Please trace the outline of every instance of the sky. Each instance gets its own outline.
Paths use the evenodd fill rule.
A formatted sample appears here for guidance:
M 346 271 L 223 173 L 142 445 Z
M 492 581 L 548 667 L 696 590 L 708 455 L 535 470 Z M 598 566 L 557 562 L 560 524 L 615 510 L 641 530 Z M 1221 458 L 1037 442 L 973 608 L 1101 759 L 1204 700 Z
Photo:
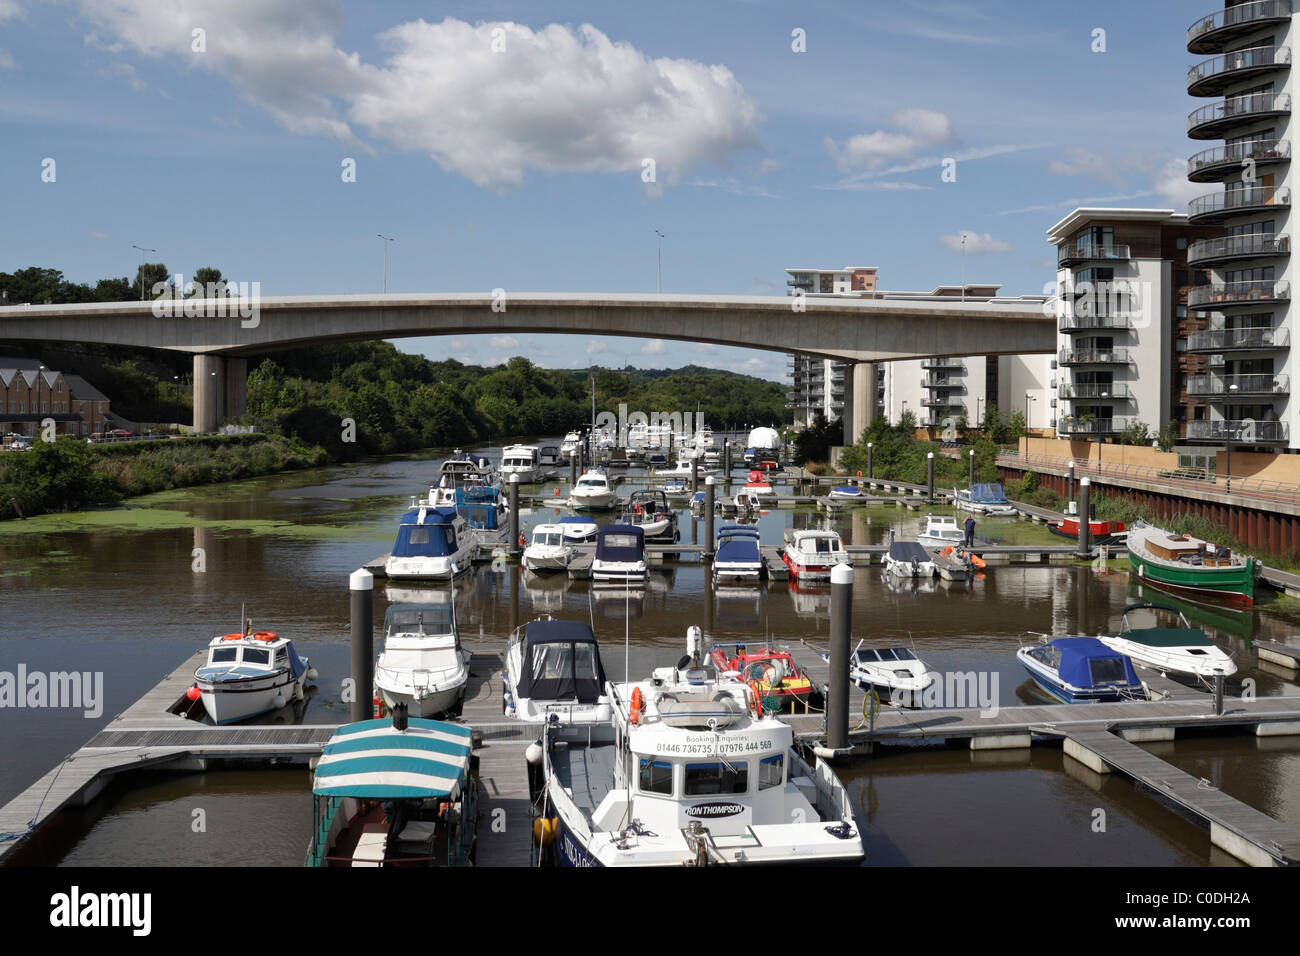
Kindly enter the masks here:
M 379 292 L 385 279 L 390 292 L 655 292 L 661 239 L 663 292 L 786 295 L 787 267 L 877 266 L 881 288 L 926 290 L 962 279 L 959 234 L 966 232 L 966 280 L 1001 284 L 1003 295 L 1042 293 L 1056 277 L 1046 229 L 1080 204 L 1186 210 L 1187 201 L 1214 188 L 1185 181 L 1186 158 L 1207 145 L 1186 139 L 1186 115 L 1204 102 L 1186 94 L 1186 28 L 1217 6 L 1212 0 L 1095 0 L 1087 4 L 1009 0 L 608 2 L 342 3 L 331 0 L 0 0 L 0 271 L 51 266 L 78 283 L 135 273 L 143 247 L 177 274 L 215 265 L 232 281 L 258 281 L 263 295 Z M 631 338 L 485 334 L 403 339 L 399 349 L 490 365 L 520 354 L 545 367 L 706 365 L 782 380 L 788 363 L 780 352 Z

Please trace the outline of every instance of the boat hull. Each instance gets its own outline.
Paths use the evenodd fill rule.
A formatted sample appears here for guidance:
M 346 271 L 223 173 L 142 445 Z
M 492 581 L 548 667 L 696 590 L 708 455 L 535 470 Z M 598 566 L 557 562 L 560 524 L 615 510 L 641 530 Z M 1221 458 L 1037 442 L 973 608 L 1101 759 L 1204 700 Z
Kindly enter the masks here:
M 1017 655 L 1036 686 L 1052 697 L 1065 703 L 1115 702 L 1131 700 L 1137 697 L 1145 698 L 1145 692 L 1141 685 L 1111 685 L 1089 688 L 1075 687 L 1063 682 L 1053 673 L 1044 668 L 1022 651 Z
M 452 711 L 463 697 L 467 685 L 463 684 L 445 688 L 418 698 L 413 695 L 377 685 L 381 697 L 390 712 L 396 704 L 403 703 L 407 705 L 409 717 L 431 717 Z
M 306 672 L 306 667 L 296 680 L 288 670 L 248 680 L 232 681 L 212 681 L 197 677 L 195 682 L 199 689 L 205 710 L 214 723 L 222 725 L 241 721 L 280 709 L 291 701 L 302 696 Z M 276 704 L 277 695 L 282 701 Z
M 1254 605 L 1254 583 L 1255 561 L 1252 557 L 1243 566 L 1222 568 L 1177 567 L 1169 563 L 1152 559 L 1130 547 L 1128 558 L 1133 573 L 1144 583 L 1173 590 L 1185 595 L 1223 601 L 1246 609 Z

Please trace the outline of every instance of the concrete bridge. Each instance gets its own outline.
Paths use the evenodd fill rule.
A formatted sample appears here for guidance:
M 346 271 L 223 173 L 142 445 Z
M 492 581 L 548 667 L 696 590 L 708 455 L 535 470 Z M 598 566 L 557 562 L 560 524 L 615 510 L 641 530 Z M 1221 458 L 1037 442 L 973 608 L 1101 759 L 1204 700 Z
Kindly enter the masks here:
M 0 308 L 0 341 L 67 342 L 124 345 L 188 352 L 194 355 L 194 425 L 200 431 L 213 431 L 223 418 L 244 414 L 248 356 L 333 341 L 441 335 L 536 333 L 619 336 L 705 343 L 809 355 L 858 363 L 846 384 L 846 436 L 856 435 L 870 423 L 876 362 L 937 356 L 1051 353 L 1056 347 L 1056 323 L 1037 298 L 963 301 L 950 298 L 882 299 L 756 296 L 498 292 L 270 297 L 251 300 L 203 299 L 64 305 L 28 305 Z M 162 305 L 175 308 L 175 314 L 156 314 Z

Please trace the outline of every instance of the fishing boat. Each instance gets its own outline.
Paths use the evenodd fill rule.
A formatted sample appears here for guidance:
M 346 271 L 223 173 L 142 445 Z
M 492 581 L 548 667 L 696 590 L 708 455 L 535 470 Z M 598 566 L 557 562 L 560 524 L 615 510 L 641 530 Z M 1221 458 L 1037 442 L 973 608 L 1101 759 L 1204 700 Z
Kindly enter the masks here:
M 774 490 L 761 469 L 752 469 L 749 473 L 747 482 L 742 488 L 742 492 L 752 495 L 770 497 L 774 495 Z
M 789 649 L 764 642 L 757 644 L 746 642 L 728 644 L 714 644 L 710 651 L 712 663 L 720 675 L 733 677 L 755 687 L 760 695 L 774 697 L 777 711 L 805 709 L 814 691 L 814 686 L 806 671 L 798 665 Z
M 529 445 L 511 445 L 503 448 L 500 472 L 503 481 L 508 481 L 513 474 L 519 484 L 535 483 L 539 478 L 539 447 Z
M 863 496 L 861 488 L 855 485 L 843 486 L 833 487 L 827 496 L 831 499 L 842 500 L 861 500 Z
M 386 708 L 391 710 L 399 704 L 406 704 L 410 716 L 429 717 L 444 714 L 459 716 L 464 702 L 469 674 L 468 667 L 469 655 L 461 646 L 455 619 L 454 602 L 443 604 L 391 604 L 385 612 L 382 647 L 374 672 L 375 687 Z
M 621 523 L 634 525 L 641 528 L 647 541 L 662 541 L 673 542 L 679 538 L 676 513 L 670 506 L 665 492 L 658 490 L 639 490 L 632 493 L 620 518 Z
M 918 536 L 918 540 L 924 544 L 961 545 L 964 541 L 964 531 L 955 517 L 939 515 L 926 515 L 926 527 Z
M 566 540 L 581 542 L 592 540 L 597 536 L 598 526 L 595 520 L 589 516 L 581 515 L 562 516 L 558 522 L 562 529 Z
M 614 708 L 611 738 L 589 740 L 585 728 L 545 727 L 542 750 L 544 793 L 539 799 L 542 820 L 537 829 L 551 838 L 550 853 L 564 866 L 665 866 L 726 864 L 855 863 L 865 856 L 861 838 L 854 825 L 848 792 L 831 767 L 819 758 L 811 766 L 795 747 L 792 728 L 771 714 L 767 702 L 743 683 L 709 672 L 699 627 L 688 630 L 687 654 L 676 667 L 657 667 L 647 681 L 610 684 Z
M 1018 513 L 1008 500 L 1000 483 L 976 483 L 967 489 L 959 490 L 954 487 L 954 503 L 959 510 L 993 516 L 1014 516 Z
M 861 640 L 850 656 L 849 665 L 849 679 L 863 691 L 874 691 L 881 697 L 898 706 L 921 707 L 923 693 L 935 680 L 936 674 L 908 647 L 863 648 Z M 829 663 L 829 654 L 823 653 L 820 657 Z
M 885 572 L 890 575 L 901 577 L 910 577 L 933 578 L 936 569 L 933 558 L 919 543 L 906 541 L 892 541 L 884 558 Z
M 375 719 L 339 726 L 325 746 L 314 770 L 312 836 L 307 855 L 307 866 L 465 866 L 474 863 L 478 809 L 476 803 L 478 781 L 471 758 L 471 730 L 468 726 L 407 716 L 404 708 L 399 708 L 391 720 Z
M 1190 598 L 1207 598 L 1243 607 L 1253 607 L 1257 562 L 1254 557 L 1233 554 L 1230 548 L 1213 544 L 1188 535 L 1178 535 L 1140 522 L 1127 531 L 1127 553 L 1131 569 L 1144 583 L 1175 590 Z
M 644 534 L 640 528 L 623 524 L 612 524 L 600 529 L 597 536 L 596 549 L 591 568 L 591 577 L 594 584 L 599 585 L 615 584 L 637 586 L 645 583 L 648 573 L 644 555 Z
M 1238 668 L 1232 658 L 1209 639 L 1201 628 L 1192 627 L 1181 611 L 1169 605 L 1156 603 L 1137 603 L 1126 606 L 1122 614 L 1122 629 L 1120 633 L 1099 635 L 1098 639 L 1110 648 L 1132 658 L 1135 662 L 1167 674 L 1171 672 L 1201 678 L 1213 678 L 1220 670 L 1226 677 L 1234 674 Z M 1128 619 L 1130 612 L 1145 610 L 1177 616 L 1178 627 L 1158 626 L 1133 628 Z
M 714 580 L 720 582 L 758 582 L 764 567 L 760 549 L 760 532 L 752 526 L 726 525 L 717 530 L 715 554 L 712 565 Z
M 1095 637 L 1067 637 L 1047 640 L 1038 646 L 1019 648 L 1016 656 L 1029 673 L 1035 684 L 1054 697 L 1067 703 L 1146 699 L 1146 692 L 1129 658 Z
M 403 515 L 394 547 L 385 564 L 386 576 L 393 579 L 437 579 L 448 578 L 469 566 L 478 552 L 478 544 L 465 519 L 453 508 L 432 508 L 422 506 L 409 510 Z
M 548 523 L 533 526 L 531 541 L 523 552 L 522 561 L 525 568 L 530 571 L 555 571 L 566 570 L 577 554 L 576 548 L 568 539 L 564 525 L 559 523 Z
M 547 615 L 515 628 L 509 639 L 505 656 L 503 707 L 506 716 L 530 723 L 551 721 L 553 715 L 564 725 L 608 725 L 612 714 L 599 647 L 592 628 L 586 622 L 554 619 Z
M 851 560 L 843 547 L 840 536 L 836 531 L 807 529 L 786 532 L 787 542 L 782 554 L 782 560 L 788 567 L 791 577 L 804 581 L 830 581 L 831 569 L 840 564 L 851 564 Z
M 590 510 L 608 510 L 614 506 L 617 497 L 606 473 L 600 470 L 593 469 L 584 472 L 570 491 L 569 506 L 575 509 Z
M 244 720 L 283 708 L 288 702 L 303 699 L 307 680 L 316 678 L 316 671 L 310 667 L 308 659 L 298 656 L 290 639 L 278 636 L 275 632 L 253 631 L 250 620 L 244 630 L 215 637 L 209 642 L 207 658 L 195 671 L 195 681 L 186 694 L 190 701 L 200 697 L 206 713 L 214 723 L 223 725 Z

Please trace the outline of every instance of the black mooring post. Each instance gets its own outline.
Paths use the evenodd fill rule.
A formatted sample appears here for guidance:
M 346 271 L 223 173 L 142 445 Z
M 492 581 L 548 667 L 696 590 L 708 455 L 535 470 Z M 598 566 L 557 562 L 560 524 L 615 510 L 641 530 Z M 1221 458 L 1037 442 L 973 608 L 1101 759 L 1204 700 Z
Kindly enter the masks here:
M 1091 548 L 1089 514 L 1089 490 L 1090 482 L 1088 477 L 1083 477 L 1079 484 L 1079 525 L 1077 557 L 1086 558 L 1090 556 Z
M 831 575 L 830 642 L 830 670 L 827 702 L 827 723 L 828 745 L 831 750 L 843 750 L 848 748 L 849 698 L 849 654 L 852 610 L 853 570 L 851 565 L 841 564 L 833 567 Z
M 350 575 L 351 660 L 351 675 L 354 681 L 353 698 L 351 705 L 351 722 L 373 719 L 373 663 L 373 575 L 365 569 L 358 569 Z

